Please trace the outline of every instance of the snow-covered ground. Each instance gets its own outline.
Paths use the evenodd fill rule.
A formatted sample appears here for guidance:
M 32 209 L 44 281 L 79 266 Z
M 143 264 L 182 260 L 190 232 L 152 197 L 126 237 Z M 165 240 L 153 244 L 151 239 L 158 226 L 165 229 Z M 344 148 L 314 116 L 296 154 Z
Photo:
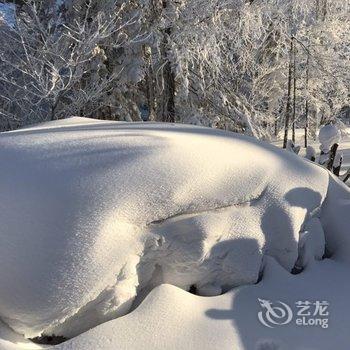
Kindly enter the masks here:
M 246 137 L 211 129 L 179 125 L 114 123 L 72 118 L 62 122 L 54 122 L 0 135 L 1 176 L 0 181 L 0 320 L 0 350 L 42 348 L 25 339 L 43 334 L 73 338 L 55 347 L 60 350 L 115 349 L 224 349 L 267 350 L 286 349 L 311 350 L 348 349 L 350 316 L 350 282 L 348 273 L 350 266 L 350 191 L 323 168 L 271 145 Z M 319 303 L 328 302 L 327 315 L 314 314 L 327 321 L 327 328 L 319 325 L 296 325 L 298 301 L 310 302 L 314 313 Z

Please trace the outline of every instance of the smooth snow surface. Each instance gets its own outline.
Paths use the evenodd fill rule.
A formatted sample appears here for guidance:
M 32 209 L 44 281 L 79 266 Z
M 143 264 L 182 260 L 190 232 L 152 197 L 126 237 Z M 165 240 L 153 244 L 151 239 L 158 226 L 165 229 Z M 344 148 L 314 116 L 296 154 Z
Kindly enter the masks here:
M 0 162 L 7 165 L 1 169 L 0 190 L 2 197 L 0 203 L 0 282 L 0 304 L 0 318 L 15 331 L 30 338 L 44 333 L 73 337 L 93 327 L 91 331 L 60 345 L 57 349 L 233 349 L 289 349 L 286 344 L 306 330 L 286 328 L 274 332 L 257 323 L 258 298 L 295 300 L 299 297 L 315 299 L 319 296 L 328 299 L 339 290 L 336 285 L 322 280 L 324 274 L 339 284 L 345 274 L 350 242 L 348 237 L 350 198 L 348 189 L 329 176 L 327 171 L 291 153 L 246 137 L 211 129 L 178 125 L 114 123 L 72 118 L 62 122 L 54 122 L 0 135 Z M 263 280 L 256 285 L 241 287 L 221 296 L 206 298 L 192 295 L 185 291 L 194 285 L 201 296 L 217 295 L 236 286 L 255 283 L 264 265 Z M 323 257 L 325 243 L 330 248 L 336 261 L 316 262 Z M 127 316 L 96 326 L 126 313 L 139 304 L 152 289 L 145 301 Z M 306 269 L 295 277 L 289 273 L 296 263 Z M 329 344 L 320 336 L 328 333 L 324 329 L 313 332 L 321 339 L 319 344 Z M 344 293 L 350 290 L 344 282 Z M 309 349 L 324 349 L 316 346 Z

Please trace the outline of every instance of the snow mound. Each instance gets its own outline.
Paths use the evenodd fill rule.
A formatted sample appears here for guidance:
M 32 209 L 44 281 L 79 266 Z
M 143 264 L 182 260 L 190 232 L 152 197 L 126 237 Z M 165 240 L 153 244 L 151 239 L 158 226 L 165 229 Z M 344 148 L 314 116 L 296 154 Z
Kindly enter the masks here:
M 111 350 L 117 349 L 126 350 L 141 350 L 145 349 L 160 350 L 176 350 L 180 349 L 197 350 L 210 350 L 214 349 L 231 350 L 303 350 L 307 349 L 328 350 L 333 348 L 336 343 L 336 350 L 348 350 L 350 339 L 348 328 L 350 320 L 350 305 L 348 299 L 350 288 L 348 273 L 350 265 L 331 260 L 313 261 L 302 273 L 296 276 L 286 272 L 273 258 L 266 257 L 263 280 L 257 285 L 239 287 L 221 296 L 206 298 L 195 296 L 169 285 L 161 285 L 153 290 L 139 308 L 126 316 L 103 324 L 59 346 L 55 350 L 84 350 L 88 349 Z M 259 301 L 262 297 L 274 302 L 282 300 L 292 308 L 293 312 L 299 311 L 295 306 L 298 301 L 327 301 L 330 305 L 328 309 L 329 318 L 328 328 L 308 326 L 299 326 L 295 324 L 296 314 L 289 324 L 271 329 L 261 324 L 257 316 L 262 310 Z
M 320 147 L 321 151 L 327 153 L 336 142 L 338 145 L 341 140 L 341 131 L 336 127 L 338 126 L 334 125 L 329 124 L 324 126 L 320 129 L 318 139 L 319 137 L 319 142 L 321 143 Z
M 297 261 L 309 261 L 312 248 L 318 257 L 323 253 L 319 242 L 302 243 L 308 254 L 303 260 L 299 256 L 299 233 L 317 228 L 317 223 L 307 226 L 308 220 L 317 220 L 328 189 L 329 177 L 327 171 L 290 153 L 246 137 L 211 129 L 179 125 L 104 122 L 73 118 L 0 135 L 0 161 L 2 165 L 0 181 L 0 318 L 15 331 L 29 337 L 50 334 L 72 337 L 99 324 L 127 313 L 133 308 L 156 286 L 166 282 L 186 290 L 193 286 L 203 295 L 216 295 L 238 285 L 256 283 L 265 256 L 271 256 L 289 272 Z

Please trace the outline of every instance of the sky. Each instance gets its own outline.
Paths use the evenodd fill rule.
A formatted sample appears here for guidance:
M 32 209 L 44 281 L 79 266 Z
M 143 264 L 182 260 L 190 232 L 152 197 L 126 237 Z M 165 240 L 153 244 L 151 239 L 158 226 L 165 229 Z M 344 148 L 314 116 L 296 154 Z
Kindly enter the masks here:
M 14 4 L 8 4 L 0 3 L 0 18 L 5 20 L 8 23 L 13 25 L 15 20 L 14 18 L 15 10 Z

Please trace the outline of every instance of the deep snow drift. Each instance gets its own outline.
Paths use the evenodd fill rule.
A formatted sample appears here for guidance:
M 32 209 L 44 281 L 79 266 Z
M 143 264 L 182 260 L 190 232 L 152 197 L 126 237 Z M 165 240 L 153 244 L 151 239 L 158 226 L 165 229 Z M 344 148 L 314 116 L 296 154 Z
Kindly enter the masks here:
M 218 295 L 235 286 L 255 283 L 267 260 L 288 276 L 294 266 L 304 267 L 323 257 L 325 242 L 339 259 L 346 260 L 350 246 L 347 231 L 350 198 L 348 190 L 330 177 L 327 171 L 292 154 L 249 138 L 216 130 L 178 125 L 113 123 L 72 118 L 63 122 L 56 122 L 0 135 L 1 163 L 0 197 L 0 318 L 15 331 L 28 337 L 50 334 L 72 337 L 98 324 L 126 313 L 143 299 L 152 288 L 165 282 L 186 290 L 194 285 L 199 295 Z M 101 348 L 137 348 L 135 341 L 152 335 L 135 326 L 135 339 L 125 330 L 139 312 L 139 322 L 165 322 L 163 299 L 167 293 L 175 308 L 195 297 L 173 287 L 162 286 L 155 290 L 139 308 L 129 315 L 98 327 L 61 347 L 74 349 Z M 206 301 L 198 305 L 199 313 L 192 314 L 205 344 L 207 338 L 205 313 Z M 168 329 L 182 317 L 161 325 Z M 178 343 L 169 343 L 169 348 L 180 348 L 181 338 Z M 220 321 L 212 337 L 220 336 Z M 224 304 L 233 298 L 228 294 L 219 298 L 226 298 Z M 236 341 L 240 330 L 235 330 Z M 117 336 L 114 344 L 112 334 Z

